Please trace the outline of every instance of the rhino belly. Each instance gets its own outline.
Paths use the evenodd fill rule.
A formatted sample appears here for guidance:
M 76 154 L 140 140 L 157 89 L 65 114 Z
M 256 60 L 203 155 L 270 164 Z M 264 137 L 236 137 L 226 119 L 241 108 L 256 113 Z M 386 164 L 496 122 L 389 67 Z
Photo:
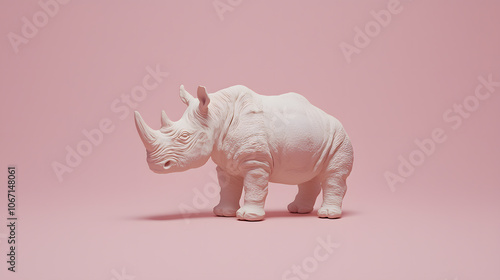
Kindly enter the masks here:
M 268 122 L 270 127 L 270 144 L 273 161 L 273 168 L 270 179 L 271 182 L 286 184 L 298 184 L 309 181 L 318 175 L 322 171 L 327 150 L 331 145 L 331 136 L 329 116 L 310 104 L 288 102 L 286 107 L 281 107 L 269 113 L 270 121 Z

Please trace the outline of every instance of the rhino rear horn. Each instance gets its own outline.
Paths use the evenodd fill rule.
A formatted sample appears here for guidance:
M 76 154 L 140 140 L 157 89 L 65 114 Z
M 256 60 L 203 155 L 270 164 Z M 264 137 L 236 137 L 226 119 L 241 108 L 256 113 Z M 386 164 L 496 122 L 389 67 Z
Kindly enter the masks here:
M 165 112 L 165 111 L 162 110 L 161 121 L 161 128 L 166 128 L 170 126 L 171 125 L 171 121 L 170 120 Z
M 194 99 L 194 97 L 186 91 L 183 85 L 181 85 L 180 88 L 180 98 L 183 103 L 187 105 Z

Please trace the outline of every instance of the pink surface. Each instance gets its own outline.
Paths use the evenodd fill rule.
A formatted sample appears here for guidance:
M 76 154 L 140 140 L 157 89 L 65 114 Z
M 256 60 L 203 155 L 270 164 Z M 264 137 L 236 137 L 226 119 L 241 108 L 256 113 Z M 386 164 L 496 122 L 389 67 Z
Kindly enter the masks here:
M 0 86 L 1 158 L 2 177 L 0 216 L 3 225 L 7 223 L 7 165 L 17 165 L 17 273 L 9 272 L 5 261 L 0 265 L 0 279 L 189 279 L 481 279 L 500 279 L 500 226 L 498 222 L 500 186 L 500 126 L 500 86 L 479 87 L 479 77 L 500 81 L 499 1 L 301 1 L 220 1 L 74 1 L 47 8 L 54 15 L 45 22 L 38 1 L 3 1 L 0 6 L 2 16 Z M 267 220 L 257 223 L 239 222 L 234 219 L 214 217 L 210 209 L 217 204 L 217 196 L 212 194 L 215 170 L 212 162 L 197 170 L 162 176 L 148 171 L 144 148 L 137 134 L 131 112 L 138 108 L 147 122 L 158 129 L 163 108 L 175 121 L 185 108 L 177 96 L 180 83 L 193 93 L 198 85 L 204 85 L 210 92 L 241 83 L 264 95 L 296 91 L 343 123 L 352 141 L 356 155 L 344 205 L 344 216 L 338 220 L 317 219 L 314 214 L 302 216 L 286 213 L 286 205 L 294 199 L 296 186 L 271 185 L 267 203 Z M 67 147 L 86 151 L 84 130 L 94 133 L 100 122 L 107 133 L 95 138 L 92 150 L 59 179 L 53 169 L 54 162 L 66 164 Z M 9 41 L 11 31 L 22 38 L 23 16 L 32 22 L 35 14 L 40 27 L 15 48 Z M 7 226 L 0 226 L 0 259 L 7 260 Z M 420 153 L 416 142 L 432 137 L 435 129 L 442 132 L 438 142 L 428 143 Z M 399 174 L 400 157 L 417 165 Z M 356 53 L 345 57 L 341 43 L 359 47 Z M 401 177 L 390 187 L 385 177 L 388 171 Z M 329 238 L 336 248 L 317 250 Z M 156 79 L 144 78 L 158 67 L 161 73 Z M 183 215 L 180 209 L 194 208 L 199 214 Z M 125 105 L 132 92 L 139 101 Z M 252 236 L 251 242 L 243 243 L 241 236 Z M 373 36 L 358 34 L 367 27 Z M 376 14 L 385 26 L 373 22 Z M 149 90 L 140 92 L 145 79 Z M 465 102 L 462 115 L 455 110 Z M 391 8 L 390 20 L 382 11 Z

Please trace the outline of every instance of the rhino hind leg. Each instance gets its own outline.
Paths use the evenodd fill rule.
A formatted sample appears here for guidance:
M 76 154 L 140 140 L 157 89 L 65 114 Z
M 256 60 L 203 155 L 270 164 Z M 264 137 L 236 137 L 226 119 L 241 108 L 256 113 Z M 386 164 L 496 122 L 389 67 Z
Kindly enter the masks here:
M 323 196 L 323 201 L 322 205 L 318 211 L 318 216 L 321 218 L 330 218 L 332 219 L 341 217 L 342 210 L 341 209 L 342 205 L 342 201 L 345 194 L 347 188 L 345 179 L 336 176 L 332 176 L 325 179 L 322 184 Z
M 219 216 L 228 217 L 236 217 L 236 212 L 240 207 L 239 202 L 241 197 L 243 186 L 243 178 L 239 177 L 231 176 L 221 168 L 217 166 L 217 173 L 219 184 L 221 188 L 220 193 L 220 201 L 218 205 L 214 207 L 213 211 L 215 215 Z
M 312 212 L 315 202 L 321 190 L 321 184 L 315 179 L 298 185 L 298 192 L 295 198 L 295 200 L 288 205 L 288 212 L 293 213 L 306 214 Z
M 323 179 L 321 185 L 323 193 L 323 201 L 322 205 L 318 211 L 318 216 L 321 218 L 330 218 L 332 219 L 341 217 L 342 209 L 341 211 L 342 201 L 346 192 L 347 188 L 346 180 L 352 170 L 353 160 L 353 152 L 351 144 L 348 138 L 347 138 L 341 145 L 329 163 L 322 177 Z

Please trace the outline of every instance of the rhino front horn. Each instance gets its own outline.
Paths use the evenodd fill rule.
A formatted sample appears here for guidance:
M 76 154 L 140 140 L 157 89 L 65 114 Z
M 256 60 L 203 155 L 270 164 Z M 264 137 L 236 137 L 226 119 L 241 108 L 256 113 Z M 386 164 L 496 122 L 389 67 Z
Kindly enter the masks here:
M 153 145 L 156 139 L 155 131 L 148 126 L 137 111 L 135 111 L 135 119 L 136 127 L 141 139 L 145 146 L 146 150 L 151 151 L 155 148 L 154 147 Z

